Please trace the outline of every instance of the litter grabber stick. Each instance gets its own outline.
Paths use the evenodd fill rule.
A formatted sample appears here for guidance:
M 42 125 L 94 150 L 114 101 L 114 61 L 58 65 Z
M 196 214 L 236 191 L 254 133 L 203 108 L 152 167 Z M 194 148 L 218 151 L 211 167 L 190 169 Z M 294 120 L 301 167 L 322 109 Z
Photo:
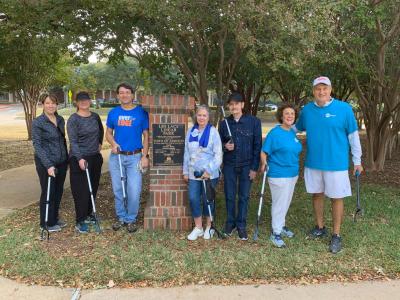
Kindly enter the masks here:
M 123 174 L 121 159 L 121 155 L 122 154 L 118 153 L 119 166 L 120 172 L 121 183 L 122 187 L 123 197 L 123 201 L 126 212 L 127 210 L 127 197 L 125 189 L 125 178 Z M 120 151 L 120 149 L 117 150 Z
M 48 229 L 48 217 L 50 201 L 50 194 L 51 186 L 52 176 L 48 176 L 47 192 L 45 206 L 46 204 L 45 211 L 45 223 L 41 230 L 41 234 L 40 238 L 41 240 L 45 240 L 46 239 L 45 236 L 47 236 L 47 241 L 49 241 L 50 233 Z M 57 169 L 54 169 L 54 175 L 56 175 L 57 171 Z
M 207 191 L 206 180 L 204 179 L 202 180 L 204 191 L 204 196 L 207 206 L 209 214 L 211 225 L 209 231 L 211 237 L 211 230 L 215 230 L 214 231 L 217 235 L 218 239 L 225 239 L 225 236 L 218 231 L 214 224 L 214 221 L 211 209 L 211 202 L 214 200 L 209 200 L 207 197 Z
M 263 200 L 265 185 L 267 174 L 267 169 L 264 171 L 262 185 L 259 202 L 257 217 L 256 222 L 256 226 L 255 231 L 253 236 L 253 240 L 256 241 L 258 240 L 259 226 L 259 222 L 261 214 L 262 208 Z
M 90 194 L 92 207 L 93 213 L 94 219 L 95 217 L 96 232 L 99 233 L 101 232 L 101 228 L 99 220 L 97 216 L 97 213 L 95 204 L 95 200 L 93 194 L 92 186 L 91 183 L 90 176 L 88 168 L 88 163 L 89 162 L 85 161 L 85 167 L 86 175 L 88 183 L 89 190 Z
M 358 221 L 357 220 L 357 216 L 362 216 L 363 214 L 364 213 L 362 207 L 361 209 L 360 196 L 360 181 L 359 176 L 360 178 L 360 172 L 357 170 L 355 174 L 356 178 L 356 195 L 357 199 L 356 206 L 356 210 L 354 214 L 354 222 Z
M 226 118 L 225 111 L 222 105 L 221 108 L 221 109 L 224 120 L 228 131 L 229 137 L 229 143 L 233 143 L 233 139 L 230 128 L 228 122 Z

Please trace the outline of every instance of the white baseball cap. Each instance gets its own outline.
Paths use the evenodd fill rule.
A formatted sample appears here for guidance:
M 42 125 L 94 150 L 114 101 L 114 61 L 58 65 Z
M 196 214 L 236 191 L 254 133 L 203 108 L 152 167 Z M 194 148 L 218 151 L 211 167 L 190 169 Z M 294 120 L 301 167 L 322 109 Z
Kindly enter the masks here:
M 319 84 L 324 84 L 330 86 L 331 86 L 331 82 L 329 78 L 324 76 L 320 76 L 320 77 L 315 78 L 313 82 L 313 87 L 314 87 Z

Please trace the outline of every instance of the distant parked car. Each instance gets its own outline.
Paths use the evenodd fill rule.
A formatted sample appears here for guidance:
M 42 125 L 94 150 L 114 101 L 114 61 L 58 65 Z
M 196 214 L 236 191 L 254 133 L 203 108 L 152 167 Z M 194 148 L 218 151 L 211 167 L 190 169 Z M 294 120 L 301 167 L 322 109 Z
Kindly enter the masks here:
M 277 111 L 278 107 L 276 104 L 273 104 L 269 103 L 265 105 L 265 109 L 268 111 Z

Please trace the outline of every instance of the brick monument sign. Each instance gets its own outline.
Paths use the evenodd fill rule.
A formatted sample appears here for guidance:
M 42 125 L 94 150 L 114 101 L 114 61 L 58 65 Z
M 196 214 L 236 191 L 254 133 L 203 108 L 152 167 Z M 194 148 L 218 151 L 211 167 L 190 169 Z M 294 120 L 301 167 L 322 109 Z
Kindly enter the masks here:
M 194 99 L 188 96 L 176 95 L 142 95 L 140 100 L 144 108 L 149 112 L 150 134 L 149 138 L 150 146 L 150 197 L 146 204 L 144 215 L 144 228 L 149 230 L 156 229 L 187 230 L 191 229 L 192 225 L 192 219 L 189 206 L 187 194 L 187 184 L 183 179 L 182 170 L 184 150 L 185 136 L 188 129 L 188 118 L 190 111 L 194 109 Z

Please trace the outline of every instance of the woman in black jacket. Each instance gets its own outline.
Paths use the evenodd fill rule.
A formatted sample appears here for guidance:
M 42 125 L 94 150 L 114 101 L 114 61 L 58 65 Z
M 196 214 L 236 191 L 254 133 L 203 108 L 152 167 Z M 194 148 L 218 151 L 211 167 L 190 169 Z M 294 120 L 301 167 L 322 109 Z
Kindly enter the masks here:
M 75 204 L 76 218 L 76 229 L 80 234 L 89 232 L 88 223 L 93 222 L 91 199 L 85 169 L 87 165 L 90 176 L 91 184 L 94 198 L 95 198 L 99 184 L 103 159 L 100 152 L 104 134 L 103 126 L 100 118 L 98 114 L 90 111 L 90 107 L 91 101 L 88 92 L 79 92 L 76 97 L 77 112 L 71 115 L 67 123 L 67 129 L 70 145 L 70 177 L 71 189 Z
M 62 227 L 66 227 L 66 223 L 59 219 L 59 209 L 62 196 L 67 167 L 67 150 L 65 136 L 65 123 L 64 118 L 57 114 L 57 99 L 54 95 L 42 95 L 43 113 L 32 122 L 32 137 L 35 155 L 34 154 L 36 169 L 41 186 L 40 207 L 40 225 L 42 229 L 46 226 L 45 221 L 46 201 L 48 180 L 48 176 L 54 177 L 51 181 L 50 188 L 49 209 L 47 227 L 49 232 L 60 231 Z

